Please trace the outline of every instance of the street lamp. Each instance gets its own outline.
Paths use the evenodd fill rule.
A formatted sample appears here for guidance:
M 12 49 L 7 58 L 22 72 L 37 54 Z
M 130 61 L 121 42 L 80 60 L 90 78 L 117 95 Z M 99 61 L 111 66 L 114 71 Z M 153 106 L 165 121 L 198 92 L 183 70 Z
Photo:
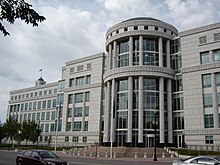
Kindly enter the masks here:
M 19 138 L 18 136 L 19 139 L 18 144 L 18 148 L 20 148 L 21 136 L 22 131 L 19 130 L 18 133 Z
M 157 112 L 155 109 L 154 114 L 154 119 L 153 123 L 154 129 L 154 148 L 153 161 L 157 161 L 157 156 L 156 149 L 157 145 L 156 147 L 157 143 L 157 124 L 158 126 L 157 117 Z

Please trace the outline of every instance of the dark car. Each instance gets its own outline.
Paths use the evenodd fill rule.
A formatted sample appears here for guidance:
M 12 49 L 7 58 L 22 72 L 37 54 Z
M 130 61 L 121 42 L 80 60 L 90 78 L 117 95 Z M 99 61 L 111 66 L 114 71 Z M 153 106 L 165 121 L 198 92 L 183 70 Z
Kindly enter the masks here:
M 44 150 L 28 150 L 22 153 L 17 155 L 16 160 L 16 164 L 19 165 L 68 165 L 68 162 L 62 159 L 54 153 L 50 151 Z

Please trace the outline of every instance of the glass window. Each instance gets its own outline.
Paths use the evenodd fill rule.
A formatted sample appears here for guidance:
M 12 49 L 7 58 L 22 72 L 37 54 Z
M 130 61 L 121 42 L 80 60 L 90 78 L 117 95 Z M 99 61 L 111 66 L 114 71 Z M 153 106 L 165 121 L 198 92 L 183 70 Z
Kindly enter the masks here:
M 55 108 L 56 106 L 56 99 L 53 99 L 52 107 Z
M 39 121 L 40 119 L 40 113 L 38 111 L 37 115 L 37 119 L 35 119 Z
M 77 136 L 73 136 L 72 141 L 73 142 L 79 142 L 79 137 Z
M 73 87 L 74 85 L 74 78 L 70 79 L 69 80 L 69 87 Z
M 88 121 L 85 121 L 84 126 L 84 130 L 83 128 L 84 131 L 88 131 Z
M 85 116 L 89 116 L 89 106 L 86 106 L 85 109 Z
M 81 131 L 82 122 L 80 121 L 76 121 L 78 122 L 74 122 L 73 127 L 73 131 Z
M 213 114 L 205 114 L 204 116 L 204 120 L 205 126 L 203 127 L 208 128 L 214 128 L 214 123 Z
M 86 102 L 90 101 L 90 92 L 86 92 L 85 95 Z
M 128 66 L 129 62 L 128 64 L 129 54 L 128 53 L 124 54 L 118 55 L 118 67 L 123 67 Z
M 82 117 L 82 107 L 75 107 L 74 112 L 74 117 Z
M 117 100 L 118 104 L 116 105 L 118 105 L 117 109 L 128 109 L 128 93 L 126 92 L 122 92 L 124 93 L 118 93 L 117 96 Z
M 56 112 L 54 111 L 52 111 L 51 120 L 54 120 L 55 118 L 55 116 Z
M 128 80 L 120 80 L 118 83 L 118 91 L 127 91 L 128 89 Z
M 71 122 L 67 122 L 66 129 L 66 131 L 70 131 L 71 129 Z
M 212 99 L 212 94 L 210 93 L 206 94 L 203 95 L 204 104 L 204 108 L 208 108 L 213 106 Z
M 76 79 L 76 84 L 75 85 L 77 86 L 84 85 L 84 77 L 79 77 L 77 78 Z
M 36 108 L 41 109 L 41 101 L 38 101 L 38 107 Z
M 32 113 L 32 121 L 35 121 L 35 113 Z
M 22 121 L 23 114 L 20 114 L 19 119 L 19 121 Z
M 42 108 L 45 109 L 46 109 L 46 100 L 44 100 L 43 103 Z
M 82 141 L 83 143 L 87 143 L 87 137 L 83 137 Z
M 67 117 L 72 117 L 72 108 L 68 108 L 67 113 Z
M 46 120 L 50 120 L 50 112 L 47 112 L 46 115 Z
M 85 84 L 90 84 L 91 82 L 91 75 L 87 75 L 86 77 L 86 81 Z
M 211 87 L 211 74 L 206 74 L 208 75 L 202 75 L 202 78 L 203 88 Z
M 25 103 L 25 110 L 28 110 L 28 103 Z
M 205 136 L 205 144 L 213 144 L 213 136 Z
M 47 107 L 48 109 L 51 108 L 51 100 L 48 100 L 47 103 Z
M 51 124 L 50 131 L 50 132 L 54 132 L 55 130 L 55 124 Z
M 68 97 L 68 104 L 72 104 L 73 102 L 73 94 L 69 94 Z
M 69 136 L 65 136 L 65 142 L 69 142 Z
M 41 120 L 45 120 L 45 112 L 42 112 L 41 115 Z
M 216 73 L 216 85 L 219 86 L 220 86 L 220 73 Z
M 215 50 L 213 51 L 214 61 L 220 61 L 220 50 Z
M 45 124 L 45 132 L 49 132 L 49 124 Z
M 201 52 L 200 55 L 201 60 L 201 64 L 205 64 L 209 63 L 209 52 Z
M 144 87 L 143 86 L 144 90 L 158 90 L 158 83 L 159 85 L 158 80 L 154 79 L 150 79 L 144 78 L 144 85 L 143 83 Z
M 24 114 L 24 116 L 23 121 L 27 121 L 27 114 Z
M 83 93 L 78 93 L 76 94 L 75 95 L 75 103 L 83 102 Z
M 35 102 L 37 101 L 33 102 L 33 110 L 36 110 L 37 107 L 36 106 L 37 102 Z
M 29 107 L 28 105 L 30 111 L 31 109 L 32 111 L 32 102 L 29 102 Z
M 129 126 L 127 125 L 128 121 L 128 112 L 126 111 L 119 111 L 121 112 L 117 112 L 117 117 L 118 115 L 117 120 L 118 120 L 117 123 L 117 129 L 125 129 Z

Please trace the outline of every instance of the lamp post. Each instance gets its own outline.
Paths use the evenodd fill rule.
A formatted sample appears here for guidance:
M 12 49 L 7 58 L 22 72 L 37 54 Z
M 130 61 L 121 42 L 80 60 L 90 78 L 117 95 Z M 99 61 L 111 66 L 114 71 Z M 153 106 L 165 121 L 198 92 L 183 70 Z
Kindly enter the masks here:
M 40 127 L 40 121 L 38 121 L 37 130 L 36 128 L 37 138 L 37 150 L 39 147 L 39 137 L 41 132 Z
M 154 120 L 153 124 L 154 128 L 154 148 L 153 161 L 157 161 L 157 155 L 156 151 L 157 143 L 157 112 L 155 109 L 154 114 Z
M 96 152 L 96 159 L 97 157 L 97 152 L 98 142 L 95 142 Z
M 18 144 L 18 148 L 20 148 L 21 137 L 21 133 L 22 133 L 19 129 L 18 134 L 19 138 L 18 136 L 19 139 Z

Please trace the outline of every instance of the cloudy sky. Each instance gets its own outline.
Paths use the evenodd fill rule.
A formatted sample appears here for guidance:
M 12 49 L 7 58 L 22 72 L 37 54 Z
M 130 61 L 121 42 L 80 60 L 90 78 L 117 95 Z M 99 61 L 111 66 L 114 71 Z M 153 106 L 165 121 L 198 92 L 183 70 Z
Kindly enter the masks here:
M 27 0 L 39 14 L 46 17 L 46 21 L 40 23 L 39 27 L 33 27 L 18 20 L 13 26 L 4 23 L 11 36 L 4 37 L 0 34 L 0 115 L 1 122 L 5 122 L 8 101 L 9 99 L 9 92 L 13 90 L 34 86 L 34 81 L 40 77 L 39 69 L 43 69 L 43 78 L 49 83 L 54 82 L 59 80 L 61 76 L 61 67 L 64 66 L 65 62 L 105 51 L 104 45 L 105 43 L 105 33 L 108 28 L 113 25 L 129 18 L 138 16 L 153 17 L 169 23 L 173 25 L 180 31 L 182 31 L 209 24 L 220 22 L 220 0 Z

